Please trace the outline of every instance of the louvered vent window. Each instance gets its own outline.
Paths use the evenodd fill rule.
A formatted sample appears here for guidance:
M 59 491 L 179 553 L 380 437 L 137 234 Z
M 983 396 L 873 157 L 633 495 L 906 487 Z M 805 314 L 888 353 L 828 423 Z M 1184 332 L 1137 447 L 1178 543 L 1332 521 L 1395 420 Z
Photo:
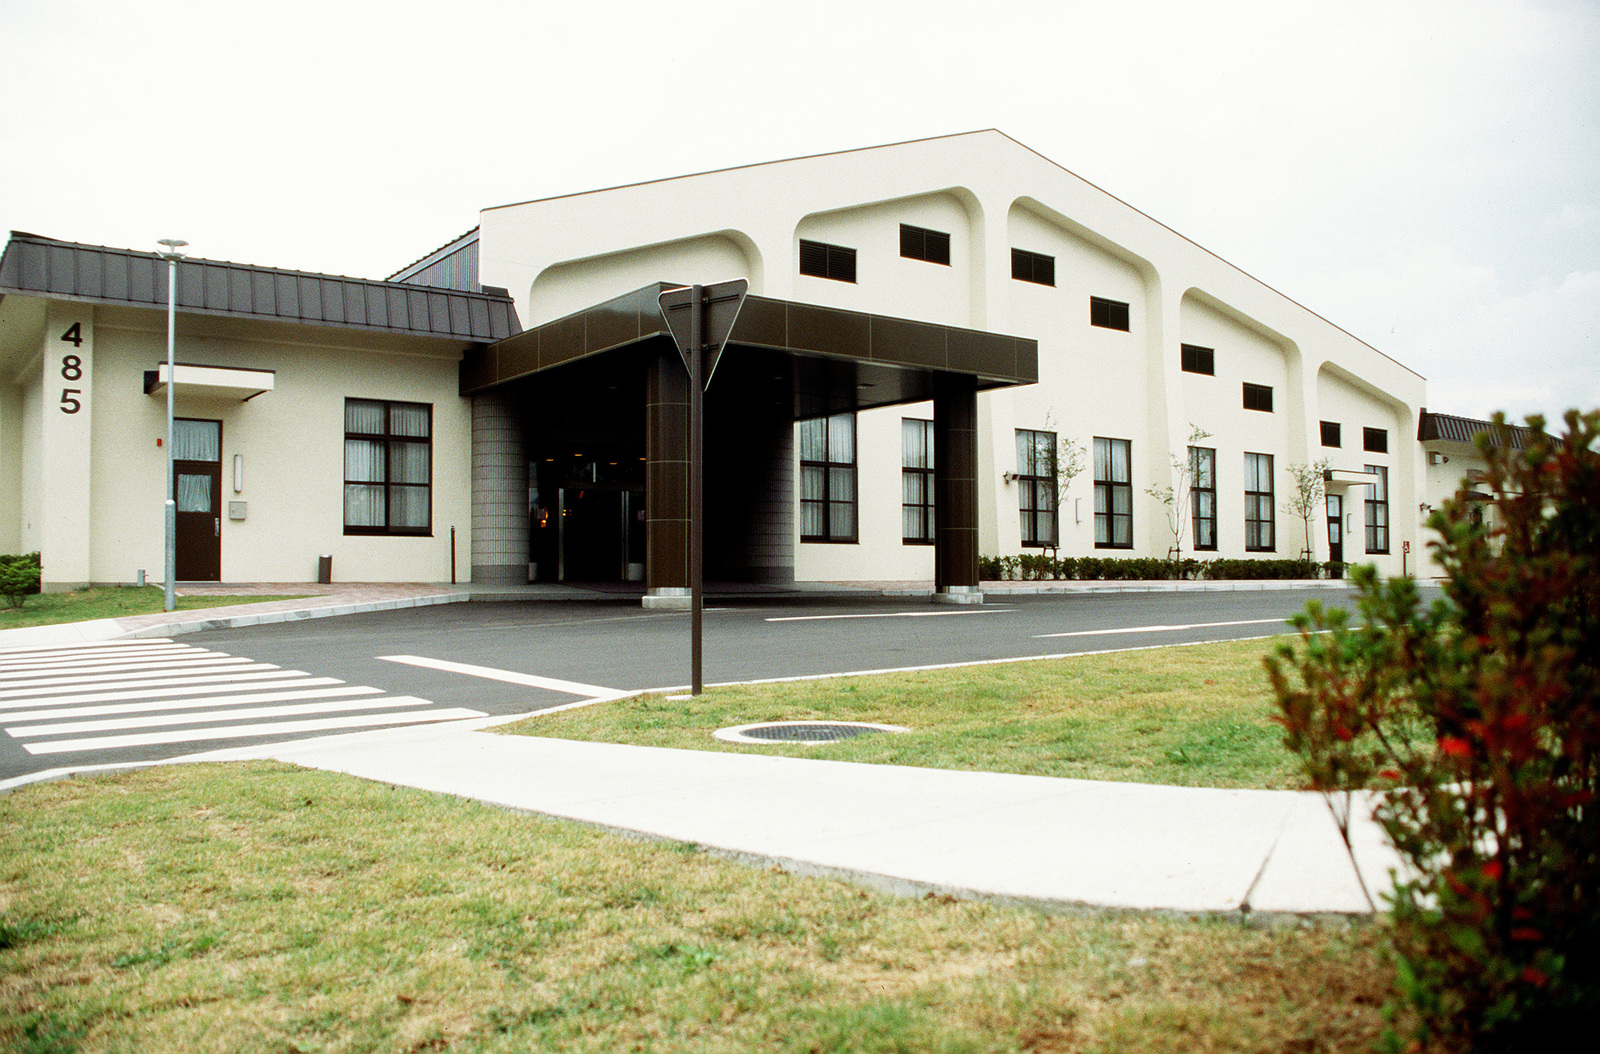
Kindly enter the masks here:
M 950 262 L 950 234 L 906 224 L 900 224 L 900 255 L 905 258 L 949 266 Z
M 1244 382 L 1242 388 L 1243 400 L 1243 409 L 1265 412 L 1273 412 L 1273 387 Z
M 1055 286 L 1055 257 L 1024 250 L 1012 248 L 1012 275 L 1013 279 L 1049 286 Z
M 856 283 L 856 250 L 852 248 L 801 239 L 800 244 L 800 274 L 851 283 Z
M 1129 303 L 1091 296 L 1091 326 L 1126 331 L 1130 329 Z
M 1387 429 L 1363 427 L 1363 450 L 1370 452 L 1387 452 L 1388 448 Z
M 1214 349 L 1190 344 L 1181 344 L 1181 369 L 1185 372 L 1209 375 L 1215 375 L 1215 354 Z
M 1321 445 L 1325 447 L 1340 448 L 1342 441 L 1342 430 L 1340 422 L 1320 421 Z

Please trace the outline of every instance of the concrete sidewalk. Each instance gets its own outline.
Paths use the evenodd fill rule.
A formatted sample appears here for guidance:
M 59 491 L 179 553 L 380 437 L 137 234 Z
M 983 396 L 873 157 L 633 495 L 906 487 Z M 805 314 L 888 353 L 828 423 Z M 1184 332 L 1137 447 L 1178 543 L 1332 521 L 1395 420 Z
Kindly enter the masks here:
M 839 877 L 900 893 L 932 892 L 1065 909 L 1102 908 L 1236 915 L 1264 918 L 1371 914 L 1359 880 L 1322 797 L 1312 793 L 1184 788 L 593 743 L 497 734 L 459 725 L 353 734 L 291 744 L 224 751 L 189 760 L 265 758 L 706 847 L 754 863 Z M 1356 856 L 1369 890 L 1388 889 L 1388 870 L 1400 863 L 1369 819 L 1354 828 Z

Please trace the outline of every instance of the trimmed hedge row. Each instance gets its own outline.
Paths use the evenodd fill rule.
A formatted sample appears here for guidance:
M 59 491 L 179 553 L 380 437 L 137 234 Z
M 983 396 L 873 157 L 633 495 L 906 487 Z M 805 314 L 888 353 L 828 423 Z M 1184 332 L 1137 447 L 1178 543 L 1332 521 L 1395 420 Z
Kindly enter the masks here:
M 1024 554 L 1017 556 L 979 557 L 980 579 L 988 581 L 1019 580 L 1279 580 L 1342 577 L 1346 565 L 1338 562 L 1321 563 L 1303 559 L 1181 559 L 1090 557 L 1055 558 L 1041 554 Z

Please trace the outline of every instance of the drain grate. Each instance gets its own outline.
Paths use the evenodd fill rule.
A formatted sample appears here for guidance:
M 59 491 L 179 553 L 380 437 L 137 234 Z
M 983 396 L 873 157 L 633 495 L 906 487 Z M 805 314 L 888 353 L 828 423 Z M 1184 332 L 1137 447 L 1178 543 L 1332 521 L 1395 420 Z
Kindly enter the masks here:
M 715 738 L 729 742 L 752 743 L 823 743 L 854 738 L 867 734 L 908 732 L 907 728 L 892 725 L 856 722 L 819 721 L 788 721 L 784 722 L 767 722 L 719 729 L 714 734 Z

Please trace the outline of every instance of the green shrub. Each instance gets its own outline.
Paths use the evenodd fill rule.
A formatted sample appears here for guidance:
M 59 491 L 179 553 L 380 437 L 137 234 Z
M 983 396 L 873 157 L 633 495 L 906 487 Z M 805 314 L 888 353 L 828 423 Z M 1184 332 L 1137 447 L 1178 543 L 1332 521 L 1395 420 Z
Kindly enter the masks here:
M 26 597 L 40 592 L 41 570 L 38 552 L 18 555 L 0 555 L 0 598 L 9 607 L 17 608 L 24 604 Z
M 1600 1016 L 1600 757 L 1600 413 L 1573 413 L 1561 438 L 1542 434 L 1543 419 L 1528 419 L 1535 433 L 1522 451 L 1481 441 L 1493 511 L 1488 524 L 1463 492 L 1431 517 L 1447 597 L 1425 609 L 1409 578 L 1380 582 L 1370 565 L 1353 570 L 1363 623 L 1351 627 L 1345 613 L 1312 605 L 1296 620 L 1302 636 L 1267 662 L 1289 748 L 1298 753 L 1311 784 L 1325 793 L 1346 837 L 1356 790 L 1379 789 L 1374 815 L 1408 866 L 1389 895 L 1401 1000 L 1414 1011 L 1418 1044 L 1432 1049 L 1500 1051 L 1554 1049 Z

